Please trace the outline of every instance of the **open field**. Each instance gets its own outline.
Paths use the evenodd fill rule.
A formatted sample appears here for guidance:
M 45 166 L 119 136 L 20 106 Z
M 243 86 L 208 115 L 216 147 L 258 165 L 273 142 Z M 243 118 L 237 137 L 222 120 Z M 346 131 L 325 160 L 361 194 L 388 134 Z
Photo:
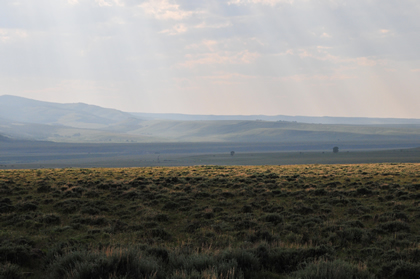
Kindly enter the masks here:
M 220 166 L 72 169 L 0 170 L 0 277 L 13 278 L 420 278 L 420 164 L 394 164 L 261 166 Z
M 415 142 L 399 145 L 387 142 L 383 143 L 379 142 L 374 145 L 363 143 L 358 144 L 342 142 L 338 145 L 341 151 L 337 154 L 332 154 L 332 148 L 337 143 L 331 142 L 319 144 L 285 143 L 154 143 L 132 144 L 84 144 L 20 141 L 16 142 L 0 142 L 0 169 L 66 168 L 73 167 L 81 168 L 102 167 L 134 167 L 157 166 L 183 166 L 206 165 L 279 165 L 302 164 L 335 164 L 401 162 L 411 163 L 420 162 L 420 149 L 407 147 L 419 146 Z M 235 156 L 230 156 L 230 151 L 235 151 Z

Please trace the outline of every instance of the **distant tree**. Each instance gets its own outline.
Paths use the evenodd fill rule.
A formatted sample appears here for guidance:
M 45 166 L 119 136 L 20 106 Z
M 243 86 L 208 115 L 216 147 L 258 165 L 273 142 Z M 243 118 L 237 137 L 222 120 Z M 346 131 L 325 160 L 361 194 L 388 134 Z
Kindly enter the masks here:
M 232 156 L 234 156 L 235 152 L 233 151 L 231 151 L 230 154 Z
M 338 148 L 337 146 L 333 148 L 333 153 L 338 153 L 339 151 L 339 146 Z

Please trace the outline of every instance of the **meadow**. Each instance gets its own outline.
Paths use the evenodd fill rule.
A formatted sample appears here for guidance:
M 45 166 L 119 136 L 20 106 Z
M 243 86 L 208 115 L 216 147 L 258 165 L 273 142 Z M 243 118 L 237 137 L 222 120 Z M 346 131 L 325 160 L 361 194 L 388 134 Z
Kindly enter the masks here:
M 0 169 L 80 168 L 100 167 L 105 168 L 171 166 L 222 165 L 280 165 L 303 164 L 345 164 L 368 163 L 411 163 L 420 162 L 420 148 L 411 148 L 418 145 L 418 142 L 395 143 L 387 142 L 376 142 L 372 144 L 368 142 L 343 142 L 303 143 L 299 142 L 291 143 L 250 143 L 202 142 L 178 143 L 106 144 L 66 143 L 28 141 L 12 141 L 10 142 L 0 142 Z M 340 152 L 333 155 L 332 150 L 333 146 L 339 146 Z M 231 151 L 235 152 L 234 156 L 229 155 Z
M 359 164 L 264 166 L 212 166 L 74 169 L 0 170 L 0 278 L 420 278 L 420 163 L 386 163 L 380 164 Z

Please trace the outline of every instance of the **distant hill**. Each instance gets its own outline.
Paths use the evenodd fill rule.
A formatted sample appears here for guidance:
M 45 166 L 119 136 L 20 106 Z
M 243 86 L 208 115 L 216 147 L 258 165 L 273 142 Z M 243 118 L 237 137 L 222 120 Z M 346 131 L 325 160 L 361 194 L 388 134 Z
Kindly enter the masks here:
M 14 121 L 27 123 L 46 124 L 61 125 L 82 128 L 100 129 L 125 120 L 129 118 L 133 118 L 133 115 L 117 110 L 104 108 L 97 106 L 80 103 L 74 104 L 62 104 L 40 101 L 8 95 L 4 95 L 0 97 L 0 118 L 9 119 Z
M 300 116 L 294 116 L 278 115 L 274 116 L 260 115 L 191 115 L 187 114 L 157 113 L 141 113 L 133 112 L 132 115 L 139 118 L 147 120 L 163 120 L 186 121 L 206 121 L 235 120 L 252 121 L 256 120 L 273 121 L 282 121 L 317 124 L 336 124 L 359 125 L 420 125 L 420 119 L 392 118 L 377 118 L 355 117 L 332 117 L 326 116 L 322 117 Z
M 142 126 L 129 132 L 130 134 L 147 135 L 162 138 L 172 139 L 177 141 L 220 142 L 224 141 L 229 142 L 316 142 L 339 141 L 418 141 L 420 146 L 420 129 L 415 127 L 392 127 L 385 125 L 379 126 L 357 125 L 338 125 L 316 124 L 299 123 L 282 121 L 243 121 L 239 120 L 223 121 L 178 121 L 156 120 L 154 121 L 142 122 Z
M 390 143 L 413 147 L 420 146 L 420 120 L 412 119 L 345 118 L 328 117 L 278 116 L 213 116 L 199 115 L 131 113 L 84 104 L 60 104 L 33 100 L 25 98 L 5 95 L 0 97 L 0 134 L 4 137 L 11 137 L 17 139 L 68 142 L 121 143 L 160 142 L 240 142 L 257 143 L 261 142 L 290 143 L 301 143 L 350 142 L 354 144 L 362 144 Z

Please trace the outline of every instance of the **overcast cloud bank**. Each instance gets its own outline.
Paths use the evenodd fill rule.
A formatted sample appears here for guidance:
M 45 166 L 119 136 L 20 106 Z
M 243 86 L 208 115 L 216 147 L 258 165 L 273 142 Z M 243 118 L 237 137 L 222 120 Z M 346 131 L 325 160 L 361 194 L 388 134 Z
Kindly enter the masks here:
M 129 111 L 207 114 L 241 114 L 391 117 L 420 118 L 419 104 L 420 72 L 420 2 L 412 0 L 393 1 L 389 0 L 354 1 L 336 0 L 243 0 L 220 1 L 154 0 L 144 1 L 122 0 L 63 0 L 51 1 L 12 0 L 0 2 L 0 93 L 56 102 L 82 102 Z

